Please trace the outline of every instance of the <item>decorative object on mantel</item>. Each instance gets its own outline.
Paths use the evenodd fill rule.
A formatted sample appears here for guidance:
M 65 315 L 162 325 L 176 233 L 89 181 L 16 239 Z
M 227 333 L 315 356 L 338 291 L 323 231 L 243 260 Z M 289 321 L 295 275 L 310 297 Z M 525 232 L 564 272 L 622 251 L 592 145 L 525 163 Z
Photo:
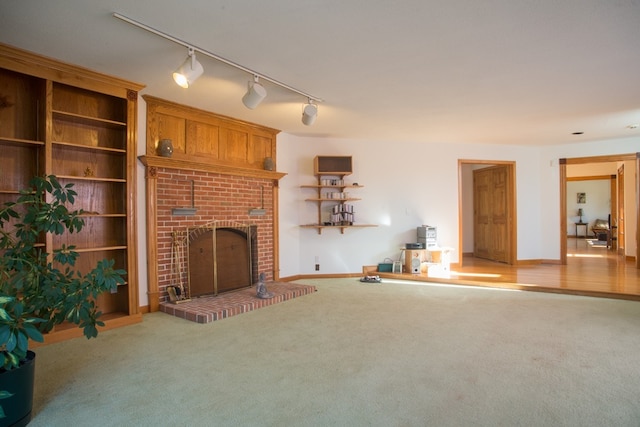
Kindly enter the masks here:
M 257 292 L 256 296 L 261 299 L 269 299 L 274 297 L 274 293 L 268 291 L 264 282 L 265 280 L 265 275 L 264 273 L 260 273 L 259 277 L 259 281 L 257 285 Z
M 170 139 L 161 139 L 158 143 L 158 154 L 163 157 L 171 157 L 173 153 L 173 147 L 172 140 Z
M 273 158 L 271 157 L 265 157 L 264 162 L 264 169 L 268 171 L 273 171 L 274 169 L 274 165 Z

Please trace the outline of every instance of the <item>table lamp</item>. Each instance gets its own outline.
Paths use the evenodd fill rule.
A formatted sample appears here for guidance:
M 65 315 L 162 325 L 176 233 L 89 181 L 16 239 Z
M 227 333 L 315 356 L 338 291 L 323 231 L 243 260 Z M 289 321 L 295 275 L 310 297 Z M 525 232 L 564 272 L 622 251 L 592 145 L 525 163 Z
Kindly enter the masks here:
M 583 209 L 581 208 L 578 209 L 578 214 L 580 218 L 579 221 L 579 223 L 582 223 Z

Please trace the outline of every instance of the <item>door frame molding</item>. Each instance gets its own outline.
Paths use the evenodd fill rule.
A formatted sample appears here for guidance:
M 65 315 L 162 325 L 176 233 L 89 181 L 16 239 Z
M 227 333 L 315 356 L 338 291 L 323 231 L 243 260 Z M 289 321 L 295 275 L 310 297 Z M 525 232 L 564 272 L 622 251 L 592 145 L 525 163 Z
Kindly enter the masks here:
M 636 268 L 640 269 L 640 241 L 640 179 L 640 152 L 635 153 L 573 158 L 559 158 L 560 204 L 559 218 L 560 222 L 560 249 L 561 247 L 560 261 L 562 265 L 567 265 L 567 230 L 566 217 L 567 205 L 566 201 L 567 165 L 572 165 L 594 163 L 604 163 L 624 161 L 635 161 L 635 195 L 636 217 L 636 247 L 635 262 Z
M 463 180 L 462 174 L 464 166 L 477 164 L 481 165 L 494 166 L 502 165 L 508 167 L 509 187 L 508 195 L 509 199 L 507 204 L 510 211 L 509 240 L 509 256 L 508 265 L 516 265 L 517 261 L 517 203 L 516 180 L 516 161 L 491 160 L 458 159 L 458 238 L 459 266 L 463 266 L 463 191 Z

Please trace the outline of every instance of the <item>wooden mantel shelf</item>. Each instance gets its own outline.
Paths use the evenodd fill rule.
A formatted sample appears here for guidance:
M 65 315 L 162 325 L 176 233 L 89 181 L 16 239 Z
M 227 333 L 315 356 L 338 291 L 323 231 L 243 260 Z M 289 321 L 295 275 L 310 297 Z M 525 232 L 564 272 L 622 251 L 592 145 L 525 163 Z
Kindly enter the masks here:
M 244 168 L 233 166 L 209 163 L 205 163 L 159 156 L 142 155 L 138 158 L 146 167 L 159 167 L 173 169 L 218 173 L 226 175 L 232 175 L 257 178 L 279 180 L 288 174 L 285 173 L 265 170 Z

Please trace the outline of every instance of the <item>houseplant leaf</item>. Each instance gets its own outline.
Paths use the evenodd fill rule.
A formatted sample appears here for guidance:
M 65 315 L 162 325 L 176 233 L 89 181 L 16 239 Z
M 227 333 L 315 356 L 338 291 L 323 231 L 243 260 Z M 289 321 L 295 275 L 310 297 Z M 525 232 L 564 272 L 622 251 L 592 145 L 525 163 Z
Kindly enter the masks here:
M 0 364 L 6 368 L 15 368 L 26 355 L 30 340 L 43 342 L 43 334 L 52 330 L 55 325 L 67 321 L 79 326 L 87 338 L 95 337 L 103 323 L 98 319 L 101 314 L 96 308 L 95 300 L 100 294 L 116 288 L 118 284 L 124 284 L 125 271 L 114 269 L 114 260 L 98 261 L 92 270 L 85 274 L 74 269 L 78 255 L 74 246 L 62 244 L 49 253 L 45 252 L 44 237 L 46 233 L 61 235 L 78 232 L 83 228 L 82 210 L 69 210 L 77 195 L 71 183 L 62 185 L 54 175 L 34 177 L 27 188 L 21 191 L 16 201 L 7 203 L 0 208 L 0 275 Z

